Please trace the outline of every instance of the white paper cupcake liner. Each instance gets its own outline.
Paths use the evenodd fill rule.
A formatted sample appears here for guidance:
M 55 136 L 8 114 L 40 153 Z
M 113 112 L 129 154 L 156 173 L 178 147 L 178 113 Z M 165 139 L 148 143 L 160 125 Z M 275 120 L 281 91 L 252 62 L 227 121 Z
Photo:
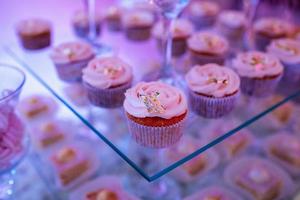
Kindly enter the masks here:
M 87 95 L 90 102 L 91 103 L 96 106 L 106 108 L 114 108 L 121 107 L 125 98 L 125 91 L 131 87 L 131 80 L 130 82 L 115 88 L 102 89 L 96 88 L 92 86 L 87 83 L 83 82 L 83 84 L 87 91 Z
M 185 123 L 186 117 L 182 120 L 175 124 L 168 126 L 155 127 L 151 126 L 145 126 L 137 123 L 127 117 L 127 120 L 130 132 L 134 140 L 139 144 L 146 147 L 157 148 L 164 148 L 172 145 L 178 142 L 181 137 L 182 136 Z
M 249 96 L 262 97 L 266 97 L 272 95 L 278 85 L 280 80 L 282 76 L 280 75 L 273 78 L 263 79 L 251 78 L 245 77 L 241 77 L 241 89 L 244 94 Z
M 191 107 L 192 110 L 197 114 L 202 116 L 206 118 L 219 118 L 225 115 L 230 113 L 234 108 L 236 104 L 236 102 L 239 96 L 239 92 L 236 93 L 230 96 L 220 98 L 208 97 L 194 93 L 193 91 L 189 91 L 189 99 Z

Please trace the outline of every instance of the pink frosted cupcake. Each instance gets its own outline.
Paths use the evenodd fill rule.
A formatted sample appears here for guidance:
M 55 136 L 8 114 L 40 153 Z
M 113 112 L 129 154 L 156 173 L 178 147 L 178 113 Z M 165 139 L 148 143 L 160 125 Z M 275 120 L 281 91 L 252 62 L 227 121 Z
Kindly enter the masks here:
M 275 56 L 280 59 L 280 60 L 284 66 L 284 74 L 282 80 L 282 87 L 294 89 L 294 93 L 298 88 L 299 83 L 300 85 L 300 41 L 298 41 L 293 39 L 289 39 L 285 38 L 287 39 L 283 39 L 273 40 L 271 43 L 267 48 L 268 53 L 269 53 Z
M 172 55 L 175 56 L 180 56 L 186 52 L 187 43 L 187 39 L 190 37 L 194 30 L 194 28 L 192 24 L 187 20 L 183 19 L 178 19 L 173 22 L 172 27 L 172 36 L 173 40 L 172 49 Z M 154 27 L 152 31 L 152 35 L 157 39 L 158 48 L 161 50 L 163 49 L 163 45 L 164 39 L 166 36 L 166 34 L 163 29 L 163 24 L 160 20 Z
M 233 109 L 236 103 L 238 97 L 240 84 L 240 79 L 236 73 L 232 70 L 228 68 L 215 64 L 207 64 L 202 66 L 198 65 L 192 68 L 187 74 L 185 78 L 189 88 L 189 97 L 191 108 L 194 112 L 204 117 L 209 118 L 218 118 L 230 113 Z
M 107 108 L 114 108 L 122 106 L 123 102 L 125 98 L 124 93 L 131 85 L 133 77 L 132 70 L 131 66 L 126 63 L 118 57 L 106 57 L 102 58 L 96 58 L 89 62 L 88 66 L 83 70 L 83 84 L 87 91 L 88 98 L 91 103 L 96 106 Z
M 292 176 L 296 177 L 300 177 L 300 140 L 299 136 L 292 135 L 287 133 L 280 133 L 267 138 L 267 139 L 264 145 L 264 147 L 265 151 L 270 158 L 280 165 L 289 172 Z
M 187 9 L 186 14 L 188 17 L 190 19 L 197 29 L 197 30 L 209 27 L 209 26 L 213 26 L 213 24 L 214 24 L 220 9 L 219 5 L 217 3 L 210 1 L 194 1 L 192 2 L 191 2 Z
M 50 56 L 56 68 L 57 72 L 58 75 L 61 80 L 68 82 L 74 82 L 81 81 L 82 71 L 83 68 L 86 67 L 87 63 L 92 59 L 93 59 L 95 55 L 92 48 L 89 44 L 82 42 L 67 42 L 61 44 L 53 49 Z
M 203 31 L 193 34 L 188 40 L 188 47 L 190 55 L 191 62 L 194 64 L 204 64 L 211 63 L 224 64 L 226 58 L 228 54 L 229 49 L 229 45 L 227 40 L 223 37 L 215 33 L 207 31 Z
M 238 54 L 236 58 L 232 62 L 232 67 L 234 68 L 241 78 L 241 89 L 244 94 L 251 96 L 260 97 L 264 97 L 272 94 L 276 88 L 282 76 L 283 72 L 283 67 L 279 60 L 275 57 L 271 55 L 262 52 L 254 51 L 247 52 Z
M 223 186 L 217 185 L 213 185 L 203 188 L 201 188 L 200 191 L 199 191 L 195 193 L 183 199 L 185 200 L 242 200 L 243 198 L 239 196 L 232 191 Z
M 130 40 L 135 41 L 144 41 L 149 39 L 151 35 L 151 30 L 153 25 L 155 21 L 155 18 L 152 12 L 149 11 L 136 9 L 137 10 L 129 10 L 123 15 L 122 20 L 123 27 L 127 38 Z
M 120 178 L 116 176 L 102 176 L 94 180 L 88 182 L 77 189 L 72 193 L 71 194 L 69 199 L 72 200 L 76 200 L 80 199 L 85 200 L 135 200 L 139 199 L 127 193 L 122 187 Z
M 183 133 L 184 124 L 187 114 L 187 103 L 186 98 L 182 91 L 174 87 L 164 83 L 158 82 L 141 82 L 126 91 L 125 96 L 124 107 L 128 119 L 129 129 L 136 142 L 144 146 L 156 148 L 162 148 L 170 146 L 174 144 L 179 140 Z
M 244 157 L 233 162 L 226 168 L 224 173 L 225 181 L 231 186 L 239 190 L 252 199 L 267 200 L 274 200 L 285 199 L 293 193 L 294 187 L 293 183 L 287 173 L 273 163 L 263 159 L 256 157 Z
M 111 6 L 107 8 L 105 15 L 105 22 L 108 29 L 108 30 L 113 31 L 121 31 L 122 29 L 122 16 L 123 12 L 124 12 L 122 8 L 118 6 Z
M 292 35 L 295 31 L 295 27 L 287 21 L 277 18 L 272 18 L 268 17 L 266 18 L 262 18 L 258 20 L 254 23 L 255 43 L 258 50 L 264 51 L 271 41 L 271 40 L 288 37 Z

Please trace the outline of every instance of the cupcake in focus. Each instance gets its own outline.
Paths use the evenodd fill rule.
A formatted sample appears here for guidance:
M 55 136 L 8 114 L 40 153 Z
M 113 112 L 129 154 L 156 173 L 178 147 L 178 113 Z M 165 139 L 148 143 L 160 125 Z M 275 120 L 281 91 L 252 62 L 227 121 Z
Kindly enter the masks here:
M 92 59 L 93 59 L 95 55 L 91 46 L 88 44 L 84 42 L 67 42 L 59 45 L 53 49 L 50 55 L 51 58 L 56 68 L 57 73 L 60 79 L 67 82 L 79 82 L 81 81 L 82 73 L 82 69 L 87 66 L 88 62 Z
M 187 40 L 191 35 L 193 33 L 194 29 L 193 25 L 187 20 L 185 19 L 177 19 L 173 22 L 172 27 L 172 34 L 171 32 L 173 42 L 172 45 L 172 55 L 178 57 L 176 56 L 180 56 L 186 52 L 187 44 Z M 163 28 L 163 22 L 161 21 L 154 25 L 152 32 L 152 35 L 156 38 L 159 50 L 163 51 L 163 42 L 164 42 L 166 37 L 167 37 L 165 32 Z
M 185 78 L 189 89 L 189 97 L 191 108 L 195 113 L 202 116 L 206 118 L 218 118 L 230 113 L 235 106 L 237 99 L 239 95 L 240 79 L 238 75 L 234 71 L 229 68 L 225 67 L 215 64 L 207 64 L 202 66 L 201 65 L 197 65 L 194 67 L 187 73 Z
M 76 11 L 72 17 L 72 25 L 74 33 L 79 37 L 86 38 L 89 36 L 89 32 L 90 28 L 89 23 L 89 17 L 87 12 L 83 10 L 78 10 L 80 11 Z M 99 35 L 101 31 L 102 17 L 97 13 L 96 12 L 95 22 L 95 26 L 96 36 L 98 36 Z
M 141 82 L 126 91 L 125 96 L 124 107 L 128 121 L 129 129 L 134 139 L 137 143 L 147 147 L 158 148 L 162 148 L 170 146 L 176 143 L 182 137 L 186 117 L 187 115 L 187 101 L 183 92 L 176 88 L 167 84 L 160 82 Z
M 172 174 L 176 180 L 183 183 L 187 183 L 192 181 L 196 181 L 199 179 L 204 177 L 214 170 L 218 166 L 219 162 L 219 157 L 216 151 L 212 149 L 209 149 L 181 166 L 177 169 Z M 168 164 L 172 164 L 180 160 L 194 152 L 204 145 L 204 143 L 198 139 L 193 138 L 191 137 L 185 136 L 180 143 L 172 147 L 165 150 L 164 155 L 164 159 Z
M 190 55 L 191 63 L 196 64 L 205 64 L 209 63 L 224 64 L 224 63 L 229 51 L 229 45 L 227 40 L 223 37 L 215 33 L 207 31 L 202 31 L 200 32 L 194 33 L 188 40 L 188 48 Z
M 127 193 L 122 186 L 120 178 L 116 176 L 101 176 L 89 182 L 88 182 L 81 186 L 73 192 L 71 194 L 69 200 L 76 200 L 80 199 L 87 200 L 135 200 L 139 199 L 135 197 L 134 196 Z
M 96 58 L 89 62 L 88 66 L 83 70 L 83 78 L 82 76 L 84 86 L 87 92 L 88 98 L 91 103 L 96 106 L 107 108 L 114 108 L 122 106 L 123 102 L 125 98 L 124 94 L 127 89 L 131 87 L 131 85 L 133 78 L 132 67 L 118 57 L 104 57 L 102 58 Z
M 155 20 L 154 14 L 149 11 L 136 9 L 137 10 L 129 10 L 124 13 L 122 19 L 122 23 L 127 39 L 131 40 L 132 41 L 144 41 L 149 39 L 151 35 L 151 30 Z
M 282 76 L 283 72 L 283 67 L 279 60 L 275 57 L 271 55 L 262 52 L 254 51 L 251 51 L 238 54 L 236 58 L 232 62 L 232 67 L 234 68 L 241 78 L 241 89 L 243 93 L 249 96 L 264 97 L 268 96 L 272 94 L 276 88 Z
M 263 145 L 266 153 L 268 157 L 281 166 L 286 170 L 293 176 L 295 177 L 299 177 L 300 175 L 300 140 L 299 136 L 297 136 L 283 132 L 278 134 L 271 136 L 267 139 Z
M 186 200 L 242 200 L 243 198 L 239 196 L 233 191 L 223 186 L 219 185 L 212 185 L 210 186 L 199 189 L 201 190 L 183 199 Z
M 272 200 L 287 199 L 294 191 L 294 185 L 291 179 L 287 173 L 273 163 L 267 160 L 252 156 L 254 157 L 244 157 L 234 161 L 225 169 L 224 176 L 226 182 L 232 187 L 242 192 L 246 195 L 251 199 L 266 200 Z
M 41 49 L 50 46 L 51 42 L 51 24 L 49 21 L 41 19 L 29 19 L 21 21 L 17 24 L 16 31 L 22 45 L 25 49 L 34 50 Z
M 122 15 L 124 11 L 120 6 L 116 6 L 114 5 L 109 7 L 108 7 L 106 11 L 104 19 L 105 21 L 106 27 L 107 25 L 108 30 L 113 31 L 121 31 L 122 29 Z
M 190 21 L 193 23 L 197 30 L 204 29 L 202 28 L 207 28 L 214 25 L 215 22 L 220 9 L 219 5 L 217 3 L 210 1 L 192 1 L 189 5 L 186 11 L 186 14 Z
M 294 25 L 293 25 L 287 21 L 277 18 L 265 17 L 267 18 L 262 18 L 258 20 L 254 23 L 254 30 L 255 44 L 257 49 L 263 51 L 265 50 L 272 40 L 292 36 L 295 30 L 295 29 Z

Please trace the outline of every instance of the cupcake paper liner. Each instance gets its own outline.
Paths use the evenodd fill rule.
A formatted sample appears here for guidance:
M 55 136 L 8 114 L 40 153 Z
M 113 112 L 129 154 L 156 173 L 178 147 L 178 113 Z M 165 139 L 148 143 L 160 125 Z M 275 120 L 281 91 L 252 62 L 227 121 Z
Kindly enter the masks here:
M 251 78 L 245 77 L 241 77 L 241 89 L 244 94 L 249 96 L 262 97 L 266 97 L 272 95 L 276 88 L 282 76 L 280 75 L 273 78 L 263 79 Z
M 186 52 L 187 45 L 186 43 L 186 39 L 182 38 L 180 39 L 173 39 L 172 48 L 172 56 L 177 57 L 181 56 L 182 55 Z M 163 52 L 163 41 L 161 39 L 157 39 L 157 45 L 160 52 Z
M 300 84 L 300 63 L 292 64 L 283 63 L 284 65 L 284 72 L 283 76 L 281 80 L 281 83 L 286 83 L 291 86 L 295 85 L 294 86 L 294 88 L 299 88 Z
M 149 39 L 151 35 L 151 27 L 129 27 L 125 28 L 125 34 L 127 38 L 128 39 L 132 41 L 144 41 Z
M 131 80 L 130 82 L 115 88 L 102 89 L 96 88 L 92 86 L 87 83 L 83 82 L 83 84 L 87 91 L 88 98 L 90 102 L 91 103 L 96 106 L 106 108 L 116 108 L 122 106 L 122 105 L 125 98 L 124 92 L 131 87 Z
M 20 37 L 20 41 L 22 45 L 25 49 L 34 50 L 36 50 L 44 48 L 50 46 L 51 42 L 51 33 L 49 32 L 35 36 L 31 36 L 27 37 L 26 35 L 26 38 L 21 35 L 18 37 Z
M 197 114 L 202 116 L 206 118 L 218 118 L 230 113 L 234 108 L 236 103 L 236 101 L 239 96 L 239 92 L 236 93 L 230 96 L 220 98 L 208 97 L 194 93 L 193 91 L 189 91 L 189 99 L 191 107 L 192 110 Z
M 121 20 L 117 19 L 107 19 L 106 21 L 106 25 L 108 29 L 108 30 L 112 31 L 117 32 L 122 30 L 122 25 Z
M 255 46 L 257 50 L 261 51 L 265 51 L 267 46 L 269 45 L 272 39 L 273 38 L 270 38 L 261 34 L 255 34 Z
M 85 25 L 73 24 L 73 28 L 74 32 L 78 37 L 82 37 L 83 38 L 88 37 L 89 33 L 89 25 Z M 98 22 L 96 25 L 96 36 L 100 35 L 101 31 L 101 23 Z
M 175 124 L 168 126 L 155 127 L 151 126 L 145 126 L 137 123 L 127 117 L 127 120 L 130 132 L 135 141 L 139 144 L 146 147 L 157 148 L 164 148 L 172 145 L 179 141 L 183 133 L 184 126 L 186 117 L 182 120 Z
M 54 63 L 56 68 L 57 73 L 60 79 L 66 82 L 79 82 L 81 81 L 82 73 L 83 68 L 85 68 L 90 60 L 94 57 L 94 56 L 83 60 L 70 63 L 66 63 L 62 64 L 58 63 Z
M 198 30 L 199 30 L 210 27 L 210 26 L 214 26 L 212 25 L 214 24 L 216 20 L 216 16 L 209 16 L 203 17 L 189 16 L 190 21 L 193 23 L 197 31 Z
M 227 53 L 223 55 L 205 55 L 200 53 L 196 53 L 190 50 L 190 58 L 191 64 L 195 65 L 197 64 L 202 65 L 210 63 L 215 63 L 221 65 L 223 65 L 225 62 L 227 55 Z

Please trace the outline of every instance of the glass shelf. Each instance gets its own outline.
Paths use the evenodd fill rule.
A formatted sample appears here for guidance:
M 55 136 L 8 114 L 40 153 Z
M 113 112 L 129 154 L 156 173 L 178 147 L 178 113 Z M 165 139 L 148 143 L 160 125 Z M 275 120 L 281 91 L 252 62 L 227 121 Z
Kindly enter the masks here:
M 260 119 L 277 108 L 300 95 L 300 91 L 294 91 L 287 96 L 274 99 L 270 101 L 273 97 L 262 99 L 250 98 L 241 96 L 237 106 L 232 113 L 222 118 L 216 120 L 212 119 L 205 119 L 195 115 L 190 112 L 185 132 L 181 140 L 177 144 L 172 147 L 161 150 L 146 148 L 136 144 L 130 136 L 122 108 L 118 109 L 103 109 L 94 107 L 88 104 L 83 106 L 77 106 L 65 93 L 65 89 L 71 86 L 59 80 L 56 74 L 54 66 L 49 57 L 50 48 L 37 51 L 26 51 L 22 49 L 16 44 L 11 44 L 5 47 L 6 52 L 16 61 L 22 66 L 34 77 L 68 109 L 74 114 L 94 133 L 110 147 L 145 179 L 151 182 L 165 175 L 203 153 L 232 135 L 237 133 L 254 122 Z M 117 54 L 124 59 L 134 67 L 135 79 L 136 83 L 144 77 L 149 77 L 149 72 L 156 69 L 160 61 L 160 55 L 156 49 L 156 45 L 154 40 L 142 43 L 132 43 L 125 40 L 122 34 L 104 32 L 101 36 L 102 41 L 111 45 Z M 175 158 L 170 159 L 166 156 L 168 151 L 178 147 L 180 149 L 184 142 L 192 138 L 198 138 L 194 148 L 190 148 Z M 205 136 L 209 134 L 212 126 L 224 122 L 229 124 L 226 130 L 217 134 L 208 140 Z M 174 61 L 176 69 L 181 72 L 186 70 L 186 62 L 185 57 Z M 71 35 L 61 35 L 55 42 L 57 43 L 75 38 Z M 147 54 L 143 53 L 147 48 Z

